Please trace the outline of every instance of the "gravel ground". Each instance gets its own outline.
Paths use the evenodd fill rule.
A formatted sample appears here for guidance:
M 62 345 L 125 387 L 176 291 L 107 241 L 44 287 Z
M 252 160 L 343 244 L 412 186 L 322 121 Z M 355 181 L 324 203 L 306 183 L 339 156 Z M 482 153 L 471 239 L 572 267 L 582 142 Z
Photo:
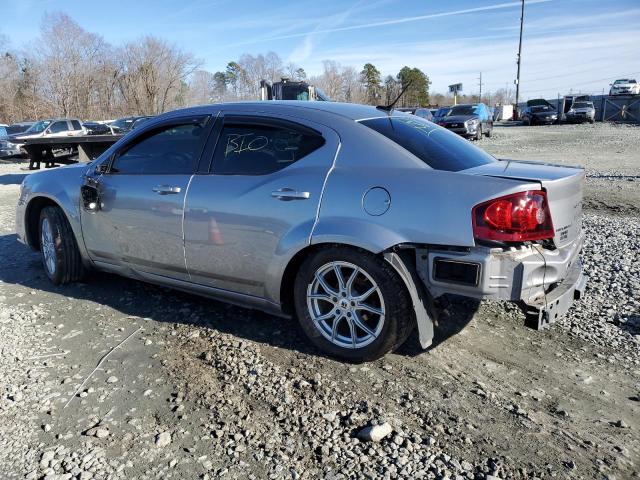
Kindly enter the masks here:
M 521 313 L 511 305 L 455 300 L 438 327 L 435 346 L 423 353 L 414 340 L 380 361 L 354 366 L 325 358 L 307 344 L 294 322 L 105 274 L 94 273 L 83 283 L 56 288 L 47 281 L 37 255 L 16 242 L 12 217 L 23 173 L 17 164 L 0 165 L 0 373 L 0 478 L 330 478 L 463 478 L 640 478 L 640 222 L 637 213 L 640 203 L 630 192 L 637 190 L 639 127 L 599 125 L 496 128 L 495 136 L 479 144 L 498 156 L 583 164 L 588 168 L 584 261 L 589 280 L 585 299 L 551 329 L 540 332 L 525 329 Z

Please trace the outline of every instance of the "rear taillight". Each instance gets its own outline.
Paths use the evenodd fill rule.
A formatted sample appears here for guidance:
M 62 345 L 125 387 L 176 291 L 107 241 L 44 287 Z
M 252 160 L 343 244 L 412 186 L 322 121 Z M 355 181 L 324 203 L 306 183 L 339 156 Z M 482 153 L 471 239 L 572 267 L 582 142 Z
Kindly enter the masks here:
M 554 237 L 553 226 L 545 191 L 528 191 L 505 196 L 485 202 L 475 206 L 472 211 L 474 238 L 481 240 L 490 240 L 514 242 L 549 239 Z

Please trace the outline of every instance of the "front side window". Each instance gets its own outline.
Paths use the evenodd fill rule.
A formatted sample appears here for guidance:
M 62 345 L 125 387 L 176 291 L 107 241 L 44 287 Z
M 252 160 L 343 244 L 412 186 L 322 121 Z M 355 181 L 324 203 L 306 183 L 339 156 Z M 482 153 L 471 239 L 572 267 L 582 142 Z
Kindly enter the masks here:
M 77 120 L 72 120 L 71 123 L 74 130 L 81 130 L 82 127 L 81 126 L 79 121 Z
M 54 122 L 49 129 L 49 132 L 53 134 L 56 133 L 61 133 L 67 131 L 68 131 L 68 126 L 66 121 L 57 121 L 59 122 Z
M 298 130 L 298 128 L 278 125 L 239 123 L 235 124 L 231 121 L 225 123 L 219 138 L 214 155 L 214 173 L 225 175 L 265 175 L 278 171 L 294 163 L 325 144 L 322 136 L 305 128 Z
M 433 169 L 449 171 L 459 171 L 498 161 L 496 159 L 460 136 L 425 120 L 419 117 L 384 117 L 360 121 L 364 125 L 383 135 L 407 150 Z
M 193 122 L 166 126 L 143 135 L 141 139 L 136 139 L 133 144 L 128 145 L 116 157 L 111 167 L 111 172 L 119 174 L 145 174 L 149 175 L 166 174 L 189 174 L 193 172 L 194 166 L 200 154 L 201 147 L 204 137 L 206 118 Z

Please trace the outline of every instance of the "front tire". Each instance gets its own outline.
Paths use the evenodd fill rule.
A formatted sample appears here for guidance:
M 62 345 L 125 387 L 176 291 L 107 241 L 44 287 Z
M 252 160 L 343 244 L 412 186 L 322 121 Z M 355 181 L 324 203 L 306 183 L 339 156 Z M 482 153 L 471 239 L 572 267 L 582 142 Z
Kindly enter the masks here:
M 475 140 L 478 141 L 482 140 L 483 135 L 482 128 L 482 124 L 478 125 L 476 133 Z
M 83 268 L 81 256 L 71 226 L 60 207 L 49 206 L 42 209 L 39 223 L 40 247 L 41 257 L 45 272 L 53 284 L 58 285 L 69 283 L 81 279 L 83 274 Z
M 391 266 L 381 258 L 362 251 L 344 247 L 319 250 L 304 261 L 297 275 L 294 291 L 296 312 L 302 329 L 314 345 L 331 356 L 353 362 L 363 362 L 376 360 L 401 345 L 407 339 L 415 324 L 412 303 L 401 279 Z

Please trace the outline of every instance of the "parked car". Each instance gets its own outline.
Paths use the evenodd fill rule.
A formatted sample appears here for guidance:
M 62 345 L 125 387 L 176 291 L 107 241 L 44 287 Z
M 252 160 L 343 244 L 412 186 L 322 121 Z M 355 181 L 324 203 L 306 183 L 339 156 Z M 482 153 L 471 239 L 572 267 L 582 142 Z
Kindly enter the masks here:
M 9 135 L 12 135 L 24 132 L 25 131 L 31 127 L 35 122 L 34 122 L 26 121 L 28 122 L 23 122 L 12 124 L 7 127 L 7 131 Z
M 591 123 L 595 123 L 595 110 L 594 106 L 592 102 L 573 102 L 572 106 L 565 114 L 565 121 L 570 122 L 581 123 L 587 121 Z
M 131 127 L 132 130 L 140 127 L 140 125 L 141 125 L 150 119 L 155 118 L 152 116 L 143 116 L 145 117 L 140 117 L 136 119 L 133 123 Z
M 0 124 L 0 159 L 5 159 L 21 155 L 18 147 L 14 144 L 6 140 L 8 137 L 7 124 Z
M 636 79 L 619 79 L 612 82 L 610 90 L 609 95 L 640 95 L 640 83 L 637 82 Z
M 413 114 L 422 118 L 429 121 L 433 121 L 433 115 L 430 109 L 424 108 L 416 108 Z
M 437 109 L 436 113 L 434 113 L 433 122 L 438 124 L 441 125 L 441 123 L 440 123 L 444 117 L 448 114 L 451 109 L 451 107 L 441 107 Z
M 483 103 L 475 104 L 464 104 L 453 106 L 450 110 L 439 122 L 440 125 L 464 137 L 476 140 L 480 140 L 484 134 L 491 138 L 493 127 L 493 119 L 489 112 L 488 107 Z
M 549 104 L 536 104 L 532 105 L 529 105 L 523 109 L 520 115 L 520 120 L 526 125 L 533 125 L 552 124 L 558 122 L 558 113 L 556 109 Z
M 153 117 L 147 116 L 132 116 L 130 117 L 126 117 L 116 120 L 108 125 L 112 128 L 114 133 L 118 134 L 122 134 L 127 133 L 133 129 L 137 121 L 139 126 L 141 122 Z
M 581 212 L 584 172 L 579 168 L 497 159 L 458 136 L 419 117 L 369 106 L 328 102 L 244 103 L 200 106 L 160 115 L 117 142 L 93 162 L 29 174 L 21 185 L 16 215 L 18 239 L 40 252 L 46 276 L 56 285 L 79 280 L 86 269 L 95 268 L 281 315 L 295 315 L 311 342 L 328 354 L 352 361 L 374 360 L 402 344 L 416 325 L 422 347 L 430 346 L 440 298 L 446 294 L 515 302 L 527 311 L 527 324 L 539 329 L 565 314 L 585 286 L 579 254 L 583 243 Z
M 106 124 L 98 122 L 91 121 L 87 122 L 83 122 L 83 125 L 86 130 L 88 135 L 109 135 L 113 133 L 111 128 Z
M 86 135 L 86 129 L 83 128 L 81 122 L 77 119 L 49 119 L 40 121 L 33 123 L 26 131 L 10 136 L 14 139 L 19 140 L 34 138 L 78 136 Z

